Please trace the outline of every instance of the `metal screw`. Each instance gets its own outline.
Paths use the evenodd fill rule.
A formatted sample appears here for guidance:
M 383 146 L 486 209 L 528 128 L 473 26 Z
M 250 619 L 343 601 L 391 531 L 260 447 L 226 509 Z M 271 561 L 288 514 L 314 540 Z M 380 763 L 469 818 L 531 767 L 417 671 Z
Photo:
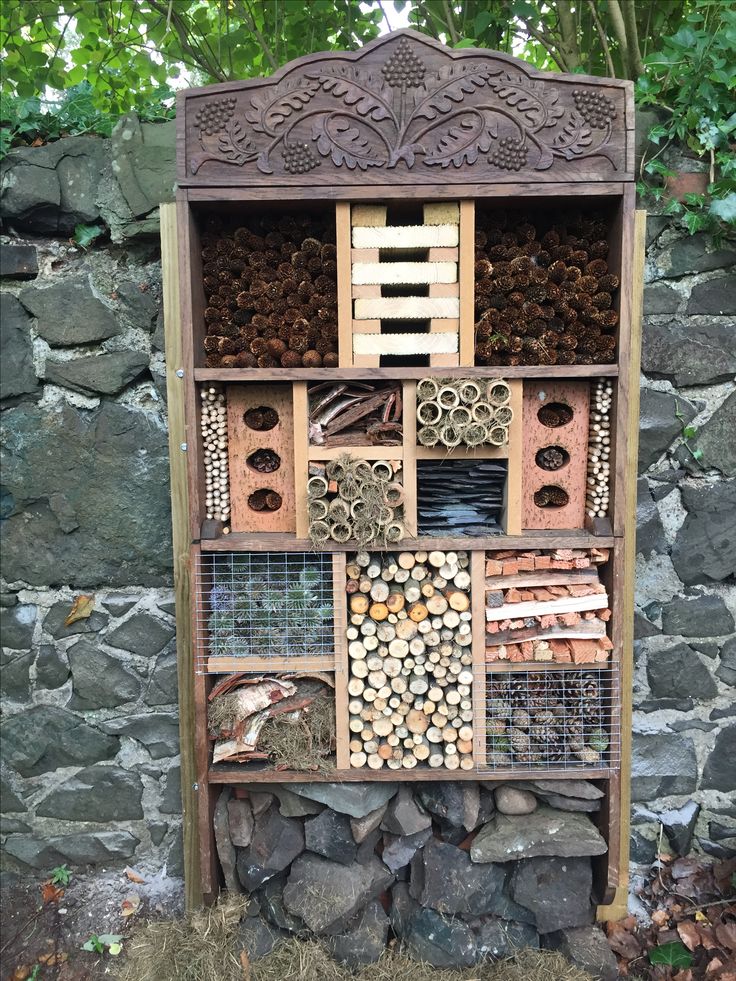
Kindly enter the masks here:
M 182 368 L 178 368 L 175 373 L 178 378 L 183 378 L 184 376 L 184 369 Z
M 180 445 L 180 450 L 184 452 L 187 452 L 188 446 L 187 442 L 182 442 Z
M 198 791 L 199 789 L 199 785 L 196 781 L 192 786 L 194 791 Z

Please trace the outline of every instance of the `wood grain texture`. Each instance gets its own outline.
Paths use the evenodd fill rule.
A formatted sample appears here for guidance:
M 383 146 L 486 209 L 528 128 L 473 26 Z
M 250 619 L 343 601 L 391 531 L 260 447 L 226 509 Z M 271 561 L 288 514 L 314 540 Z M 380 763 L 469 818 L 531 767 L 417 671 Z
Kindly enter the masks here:
M 378 39 L 357 51 L 310 55 L 287 64 L 270 78 L 228 83 L 180 92 L 177 107 L 179 184 L 274 186 L 315 189 L 333 185 L 381 185 L 408 180 L 421 192 L 421 184 L 437 184 L 439 173 L 448 186 L 472 181 L 496 185 L 532 179 L 540 183 L 575 180 L 630 180 L 633 176 L 632 83 L 581 75 L 545 74 L 506 54 L 470 48 L 452 50 L 417 32 L 403 29 Z M 454 86 L 452 99 L 446 96 L 449 75 L 466 84 Z M 306 163 L 294 159 L 298 144 L 307 145 Z M 503 139 L 518 149 L 501 157 Z M 449 135 L 463 126 L 462 146 Z M 278 108 L 288 96 L 289 112 Z M 525 109 L 533 98 L 536 111 Z M 590 98 L 597 100 L 591 116 Z
M 383 380 L 420 379 L 428 374 L 426 367 L 378 367 L 368 370 L 357 365 L 353 367 L 325 368 L 263 369 L 259 368 L 237 369 L 214 369 L 196 368 L 194 374 L 195 380 L 208 381 L 220 380 L 225 382 L 244 381 L 270 381 L 301 380 L 308 381 Z M 503 366 L 503 378 L 544 378 L 561 379 L 568 378 L 615 377 L 619 374 L 617 365 L 578 365 L 559 367 L 533 366 Z M 443 373 L 452 378 L 480 378 L 487 377 L 491 369 L 487 366 L 449 369 Z
M 218 764 L 210 768 L 209 781 L 211 785 L 225 784 L 234 785 L 266 783 L 317 782 L 363 782 L 367 780 L 381 782 L 420 782 L 444 780 L 471 780 L 489 784 L 521 780 L 548 779 L 595 780 L 606 780 L 611 778 L 612 772 L 609 768 L 593 768 L 583 767 L 565 770 L 544 768 L 524 770 L 512 769 L 487 771 L 481 767 L 467 771 L 458 770 L 449 772 L 445 769 L 424 767 L 398 771 L 391 770 L 367 771 L 366 768 L 335 770 L 325 774 L 305 773 L 301 771 L 277 771 L 271 768 L 248 766 L 235 767 Z
M 191 586 L 188 483 L 186 455 L 180 450 L 180 444 L 186 441 L 185 398 L 185 380 L 175 373 L 183 363 L 176 204 L 161 204 L 160 211 L 164 319 L 172 521 L 174 589 L 175 593 L 178 700 L 180 740 L 183 853 L 186 904 L 188 909 L 196 908 L 202 900 L 199 860 L 199 839 L 197 825 L 197 797 L 193 788 L 196 781 L 195 740 L 196 723 L 194 705 L 191 617 Z
M 341 368 L 350 367 L 352 363 L 352 303 L 351 294 L 350 221 L 350 204 L 346 202 L 337 202 L 336 208 L 337 291 L 338 337 L 338 359 Z
M 523 382 L 516 380 L 509 383 L 511 393 L 509 405 L 513 412 L 513 418 L 509 426 L 507 479 L 504 491 L 505 498 L 504 505 L 503 527 L 507 535 L 519 535 L 522 531 L 522 485 L 523 435 Z M 508 374 L 504 369 L 504 375 Z
M 412 381 L 404 381 L 403 387 L 403 482 L 405 491 L 404 508 L 404 522 L 407 535 L 416 537 L 417 531 L 418 514 L 417 505 L 417 477 L 416 402 L 416 383 Z
M 476 767 L 483 767 L 486 762 L 486 697 L 485 693 L 486 671 L 485 648 L 486 644 L 485 627 L 485 551 L 472 551 L 470 571 L 471 577 L 471 609 L 473 690 L 472 697 L 474 719 L 473 724 L 473 754 Z
M 308 454 L 309 450 L 308 424 L 309 412 L 307 382 L 295 382 L 292 393 L 293 411 L 294 456 L 293 460 L 295 487 L 295 494 L 296 536 L 301 539 L 306 539 L 309 531 L 309 524 L 307 507 Z M 312 547 L 310 542 L 306 550 Z
M 402 539 L 401 550 L 453 550 L 473 548 L 481 548 L 493 550 L 510 549 L 611 547 L 614 542 L 613 537 L 594 536 L 579 530 L 539 530 L 516 536 L 496 535 L 482 538 L 468 537 L 427 537 Z M 309 538 L 280 533 L 249 534 L 245 533 L 234 533 L 217 539 L 200 541 L 201 547 L 204 552 L 227 551 L 311 551 L 313 546 Z M 331 543 L 331 551 L 354 551 L 357 547 L 353 541 L 343 544 Z M 407 462 L 405 458 L 404 467 L 406 472 Z
M 475 315 L 474 292 L 475 273 L 474 269 L 475 259 L 475 215 L 474 202 L 470 200 L 460 201 L 459 252 L 459 281 L 460 309 L 459 313 L 460 355 L 460 365 L 473 366 L 475 355 Z
M 347 646 L 347 595 L 345 590 L 346 576 L 346 557 L 344 553 L 334 553 L 333 558 L 333 574 L 335 673 L 336 761 L 337 769 L 349 769 L 349 745 L 350 735 L 348 725 L 349 720 L 348 705 L 349 698 L 347 688 L 349 673 Z

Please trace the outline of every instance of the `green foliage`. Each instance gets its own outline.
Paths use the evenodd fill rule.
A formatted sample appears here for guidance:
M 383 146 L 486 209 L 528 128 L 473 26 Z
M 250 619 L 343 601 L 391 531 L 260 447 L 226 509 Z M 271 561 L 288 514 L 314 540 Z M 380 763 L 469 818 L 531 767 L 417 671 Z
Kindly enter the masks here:
M 68 867 L 65 864 L 60 866 L 54 867 L 51 871 L 50 880 L 53 886 L 65 886 L 69 884 L 72 874 Z
M 98 238 L 105 233 L 105 228 L 101 225 L 94 225 L 76 224 L 73 239 L 76 244 L 85 249 L 90 245 Z
M 660 965 L 679 968 L 687 968 L 691 966 L 694 960 L 693 956 L 681 941 L 675 941 L 652 948 L 648 954 L 650 962 L 654 965 Z
M 96 953 L 102 955 L 107 951 L 110 955 L 115 956 L 119 955 L 122 950 L 122 936 L 111 934 L 98 934 L 93 933 L 83 945 L 81 949 L 87 951 Z

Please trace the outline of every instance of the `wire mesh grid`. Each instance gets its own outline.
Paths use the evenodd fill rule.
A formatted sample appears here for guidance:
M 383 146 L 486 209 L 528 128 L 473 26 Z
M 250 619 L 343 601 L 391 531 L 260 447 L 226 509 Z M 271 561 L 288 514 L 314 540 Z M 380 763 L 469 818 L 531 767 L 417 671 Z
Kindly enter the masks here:
M 486 769 L 549 770 L 616 768 L 620 761 L 620 720 L 618 706 L 618 666 L 611 667 L 555 671 L 508 671 L 490 672 L 486 679 Z
M 196 673 L 215 673 L 249 669 L 276 671 L 309 667 L 330 668 L 334 666 L 334 606 L 332 556 L 328 554 L 259 552 L 255 553 L 217 553 L 199 556 L 197 567 L 196 637 L 197 641 Z

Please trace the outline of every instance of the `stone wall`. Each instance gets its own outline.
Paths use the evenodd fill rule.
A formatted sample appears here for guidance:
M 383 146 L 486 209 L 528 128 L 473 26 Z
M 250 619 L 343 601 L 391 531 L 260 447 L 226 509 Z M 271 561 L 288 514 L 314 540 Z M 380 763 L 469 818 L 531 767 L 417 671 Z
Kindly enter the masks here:
M 75 865 L 122 860 L 177 873 L 181 862 L 163 340 L 156 202 L 170 198 L 173 181 L 173 129 L 126 118 L 110 140 L 75 136 L 47 147 L 14 151 L 0 167 L 3 218 L 2 371 L 3 487 L 2 686 L 3 704 L 2 837 L 6 861 L 44 869 L 63 860 Z M 635 861 L 650 859 L 662 820 L 681 851 L 694 829 L 696 846 L 720 854 L 733 847 L 736 809 L 726 793 L 736 782 L 734 575 L 736 548 L 735 374 L 736 370 L 734 246 L 712 247 L 703 237 L 687 237 L 664 216 L 651 215 L 648 224 L 638 528 L 633 835 Z M 78 221 L 106 226 L 110 238 L 84 252 L 67 238 Z M 78 594 L 95 595 L 93 614 L 66 627 L 64 621 Z M 35 249 L 39 274 L 27 272 Z M 30 279 L 11 275 L 16 261 Z

